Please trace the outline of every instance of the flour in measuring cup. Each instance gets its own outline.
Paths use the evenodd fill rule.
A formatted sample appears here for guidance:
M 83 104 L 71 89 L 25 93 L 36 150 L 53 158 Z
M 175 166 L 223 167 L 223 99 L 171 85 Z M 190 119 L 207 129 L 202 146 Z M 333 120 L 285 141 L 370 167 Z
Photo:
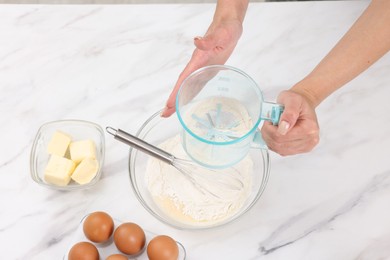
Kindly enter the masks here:
M 196 135 L 204 139 L 217 142 L 227 142 L 241 137 L 248 133 L 253 126 L 253 122 L 245 106 L 238 101 L 237 99 L 224 97 L 212 97 L 193 104 L 184 118 L 187 128 Z
M 244 184 L 242 190 L 222 189 L 219 187 L 207 187 L 213 192 L 218 194 L 218 198 L 209 194 L 200 191 L 180 172 L 172 166 L 152 157 L 148 161 L 145 175 L 148 188 L 155 202 L 164 212 L 175 220 L 198 225 L 216 223 L 225 220 L 238 212 L 245 203 L 251 192 L 252 184 L 252 180 L 253 162 L 249 155 L 232 168 L 222 169 L 220 174 L 236 174 Z M 161 143 L 159 147 L 175 155 L 176 157 L 186 159 L 188 158 L 181 145 L 179 134 Z

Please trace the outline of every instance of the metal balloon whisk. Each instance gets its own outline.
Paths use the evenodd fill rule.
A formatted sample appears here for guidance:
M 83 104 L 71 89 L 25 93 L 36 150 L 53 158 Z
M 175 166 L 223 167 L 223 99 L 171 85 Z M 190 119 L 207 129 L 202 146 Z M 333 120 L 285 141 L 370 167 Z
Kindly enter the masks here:
M 226 191 L 230 190 L 235 191 L 240 190 L 245 186 L 238 176 L 227 174 L 208 168 L 206 168 L 190 160 L 178 158 L 171 154 L 143 140 L 120 129 L 115 129 L 111 127 L 106 127 L 106 131 L 110 134 L 114 136 L 114 138 L 128 145 L 149 155 L 175 167 L 180 172 L 200 191 L 205 194 L 209 194 L 215 197 L 220 197 L 215 192 L 210 190 L 210 187 Z M 200 171 L 201 167 L 203 171 Z

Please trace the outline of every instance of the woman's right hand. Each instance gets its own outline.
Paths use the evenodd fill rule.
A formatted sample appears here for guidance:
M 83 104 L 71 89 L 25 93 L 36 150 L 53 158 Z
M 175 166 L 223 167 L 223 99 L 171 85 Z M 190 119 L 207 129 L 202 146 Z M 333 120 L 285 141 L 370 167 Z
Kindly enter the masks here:
M 277 102 L 284 105 L 284 110 L 280 117 L 280 121 L 278 126 L 273 125 L 269 122 L 265 122 L 261 130 L 263 138 L 269 149 L 283 156 L 292 155 L 311 151 L 319 142 L 319 126 L 313 103 L 309 98 L 302 93 L 292 90 L 288 90 L 280 93 Z
M 223 64 L 227 61 L 234 49 L 242 33 L 242 22 L 236 19 L 222 20 L 218 20 L 214 19 L 213 23 L 211 24 L 204 37 L 195 37 L 194 42 L 196 48 L 189 62 L 180 75 L 166 103 L 166 105 L 161 115 L 163 117 L 168 117 L 175 112 L 175 102 L 177 93 L 184 79 L 197 69 L 209 65 Z

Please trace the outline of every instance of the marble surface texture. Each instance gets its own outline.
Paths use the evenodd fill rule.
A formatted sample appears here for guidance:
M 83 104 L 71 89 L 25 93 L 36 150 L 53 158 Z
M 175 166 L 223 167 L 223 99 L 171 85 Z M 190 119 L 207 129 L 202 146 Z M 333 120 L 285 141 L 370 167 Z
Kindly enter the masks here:
M 33 182 L 30 176 L 29 159 L 32 143 L 39 126 L 48 121 L 73 118 L 91 121 L 103 126 L 112 125 L 135 133 L 146 119 L 164 106 L 165 101 L 179 74 L 189 59 L 193 49 L 193 37 L 204 33 L 210 23 L 214 10 L 214 4 L 186 4 L 152 5 L 79 5 L 0 5 L 0 193 L 0 259 L 62 259 L 81 218 L 92 211 L 101 210 L 109 212 L 118 219 L 129 219 L 156 233 L 168 234 L 182 242 L 187 251 L 187 259 L 342 260 L 367 260 L 390 259 L 390 56 L 386 55 L 364 73 L 328 98 L 317 110 L 321 129 L 321 142 L 311 153 L 288 157 L 281 157 L 271 152 L 271 176 L 264 194 L 252 209 L 237 221 L 223 227 L 204 231 L 179 230 L 163 224 L 148 213 L 139 203 L 131 189 L 127 170 L 128 148 L 106 135 L 106 159 L 102 178 L 96 186 L 88 190 L 64 192 L 47 189 Z M 266 100 L 273 101 L 281 90 L 288 88 L 307 74 L 323 57 L 346 31 L 368 5 L 368 1 L 251 3 L 246 16 L 244 34 L 227 64 L 240 68 L 253 77 L 262 89 Z

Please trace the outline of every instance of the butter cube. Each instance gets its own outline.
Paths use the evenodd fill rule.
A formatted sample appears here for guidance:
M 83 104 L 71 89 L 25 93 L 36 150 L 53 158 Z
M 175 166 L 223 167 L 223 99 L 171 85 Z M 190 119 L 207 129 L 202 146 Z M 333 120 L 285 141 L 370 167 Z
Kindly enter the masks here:
M 83 140 L 70 143 L 69 149 L 70 151 L 70 156 L 72 160 L 76 163 L 80 163 L 83 159 L 87 158 L 91 158 L 95 159 L 96 157 L 96 150 L 95 143 L 91 140 L 87 139 L 89 140 Z
M 63 157 L 53 154 L 51 156 L 44 173 L 44 179 L 49 183 L 60 186 L 66 186 L 70 182 L 71 176 L 74 170 L 76 165 L 73 161 Z
M 98 171 L 99 165 L 98 161 L 96 159 L 90 158 L 85 158 L 85 159 L 81 161 L 79 165 L 76 168 L 71 176 L 72 179 L 79 184 L 85 184 L 90 182 L 96 175 Z
M 54 154 L 62 157 L 65 155 L 69 145 L 72 139 L 70 136 L 62 132 L 58 131 L 56 131 L 53 135 L 47 147 L 47 150 L 49 154 Z

